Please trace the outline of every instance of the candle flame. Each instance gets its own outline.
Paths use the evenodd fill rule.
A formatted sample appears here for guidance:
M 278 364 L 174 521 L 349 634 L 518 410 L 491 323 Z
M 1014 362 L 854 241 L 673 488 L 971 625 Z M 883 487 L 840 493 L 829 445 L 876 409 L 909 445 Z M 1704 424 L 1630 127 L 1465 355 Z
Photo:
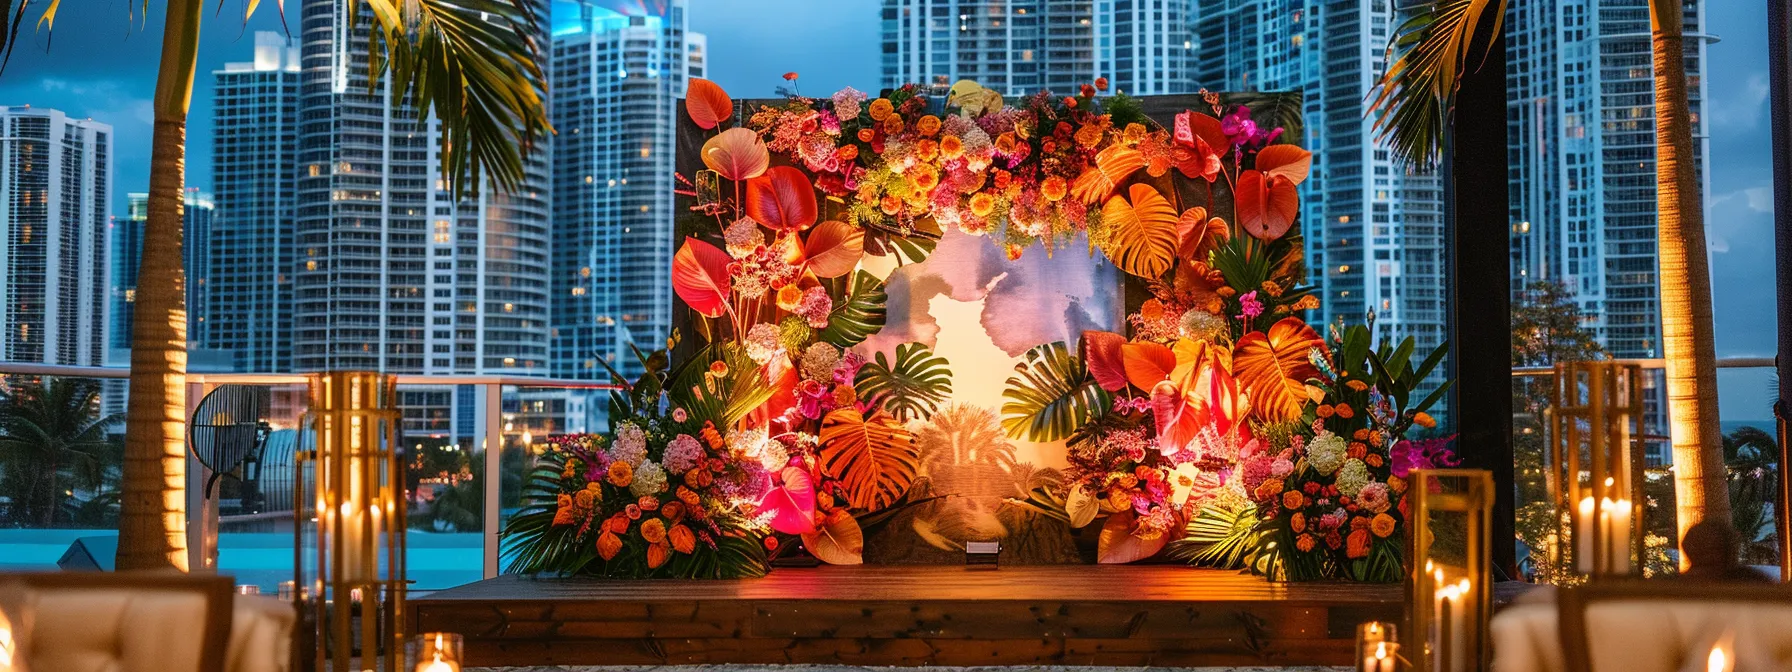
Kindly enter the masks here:
M 1378 642 L 1375 653 L 1375 658 L 1379 660 L 1388 658 L 1387 646 L 1386 642 Z
M 1713 647 L 1708 659 L 1708 668 L 1709 672 L 1724 672 L 1727 668 L 1727 657 L 1721 645 Z

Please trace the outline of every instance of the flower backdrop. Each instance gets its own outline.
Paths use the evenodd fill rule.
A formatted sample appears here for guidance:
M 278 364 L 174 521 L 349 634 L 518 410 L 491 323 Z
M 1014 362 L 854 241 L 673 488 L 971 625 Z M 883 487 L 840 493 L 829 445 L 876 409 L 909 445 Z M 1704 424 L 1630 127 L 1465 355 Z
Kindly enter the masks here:
M 1159 124 L 1144 112 L 1147 101 L 1109 94 L 1102 79 L 1065 98 L 1043 93 L 1013 101 L 966 80 L 942 91 L 908 85 L 876 98 L 849 88 L 826 98 L 791 97 L 773 104 L 739 105 L 711 81 L 692 80 L 684 107 L 689 130 L 702 132 L 701 169 L 679 175 L 683 240 L 671 264 L 672 286 L 689 321 L 663 352 L 637 353 L 648 373 L 615 395 L 608 434 L 557 438 L 541 457 L 527 487 L 531 505 L 506 525 L 509 570 L 621 576 L 757 576 L 782 557 L 848 565 L 864 561 L 867 536 L 900 518 L 941 548 L 980 528 L 974 521 L 946 530 L 924 513 L 954 495 L 926 486 L 942 464 L 1004 470 L 1016 485 L 980 529 L 1012 527 L 1018 514 L 1090 532 L 1093 559 L 1110 564 L 1166 557 L 1211 566 L 1251 568 L 1279 579 L 1399 580 L 1403 553 L 1406 476 L 1410 469 L 1454 463 L 1445 438 L 1411 441 L 1409 431 L 1434 425 L 1427 412 L 1448 386 L 1423 389 L 1446 350 L 1417 353 L 1412 341 L 1374 343 L 1372 324 L 1309 326 L 1301 316 L 1318 305 L 1302 262 L 1298 190 L 1312 166 L 1284 110 L 1240 105 L 1206 93 Z M 987 236 L 1013 260 L 1025 254 L 1098 255 L 1129 277 L 1124 333 L 1097 331 L 1027 349 L 1006 382 L 999 416 L 952 404 L 953 364 L 922 341 L 876 350 L 867 343 L 889 320 L 888 268 L 924 262 L 945 236 Z M 1064 443 L 1063 469 L 1017 468 L 1008 440 Z

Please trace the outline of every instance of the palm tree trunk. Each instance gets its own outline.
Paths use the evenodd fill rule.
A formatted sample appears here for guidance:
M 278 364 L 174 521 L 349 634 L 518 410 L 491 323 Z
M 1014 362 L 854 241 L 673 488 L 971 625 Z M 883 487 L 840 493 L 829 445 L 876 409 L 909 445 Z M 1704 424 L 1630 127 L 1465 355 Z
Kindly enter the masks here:
M 151 178 L 134 319 L 117 556 L 117 569 L 187 569 L 185 494 L 186 485 L 185 430 L 186 318 L 182 261 L 183 235 L 185 129 L 195 70 L 202 0 L 172 0 L 168 1 L 155 103 Z
M 1650 0 L 1653 40 L 1660 272 L 1663 335 L 1679 534 L 1702 520 L 1716 520 L 1727 528 L 1731 525 L 1718 412 L 1711 288 L 1699 182 L 1696 178 L 1688 90 L 1684 66 L 1683 9 L 1681 0 Z

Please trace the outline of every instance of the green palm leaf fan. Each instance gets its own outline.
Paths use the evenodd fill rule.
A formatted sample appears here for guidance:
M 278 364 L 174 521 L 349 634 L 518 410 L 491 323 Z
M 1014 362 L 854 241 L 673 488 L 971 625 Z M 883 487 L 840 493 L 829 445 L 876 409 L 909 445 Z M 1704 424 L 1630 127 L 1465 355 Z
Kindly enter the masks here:
M 1368 113 L 1375 115 L 1376 142 L 1389 144 L 1399 158 L 1414 166 L 1433 166 L 1441 155 L 1463 73 L 1483 59 L 1503 25 L 1507 0 L 1420 0 L 1399 8 L 1405 18 L 1389 41 L 1389 64 L 1370 96 Z

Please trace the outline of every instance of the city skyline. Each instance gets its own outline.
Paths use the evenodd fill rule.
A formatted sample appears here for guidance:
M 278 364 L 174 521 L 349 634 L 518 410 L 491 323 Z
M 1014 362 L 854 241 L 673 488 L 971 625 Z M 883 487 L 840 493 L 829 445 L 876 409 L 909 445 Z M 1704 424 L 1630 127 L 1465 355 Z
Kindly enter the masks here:
M 1771 246 L 1766 222 L 1771 206 L 1764 161 L 1765 72 L 1758 59 L 1743 56 L 1765 50 L 1758 9 L 1715 6 L 1708 7 L 1707 31 L 1725 39 L 1710 46 L 1709 61 L 1732 66 L 1712 68 L 1705 83 L 1712 93 L 1704 115 L 1711 131 L 1710 216 L 1718 339 L 1719 356 L 1759 355 L 1772 350 L 1773 328 L 1760 326 L 1757 316 L 1771 313 Z M 880 3 L 774 3 L 778 8 L 742 8 L 726 3 L 691 0 L 691 30 L 710 33 L 710 52 L 719 55 L 709 75 L 740 97 L 765 95 L 783 82 L 776 77 L 796 62 L 804 65 L 800 88 L 811 95 L 824 94 L 849 83 L 864 88 L 878 79 L 881 62 L 875 45 L 862 44 L 878 35 Z M 51 69 L 42 54 L 23 47 L 0 83 L 0 101 L 66 101 L 75 115 L 112 107 L 121 121 L 145 129 L 141 116 L 147 109 L 132 102 L 147 99 L 148 71 L 135 80 L 120 75 L 118 67 L 77 54 Z M 1766 373 L 1725 373 L 1722 399 L 1726 417 L 1766 417 Z M 57 56 L 88 50 L 111 55 L 142 50 L 159 37 L 150 32 L 129 44 L 64 33 L 57 45 Z M 220 45 L 231 46 L 235 26 L 223 21 L 208 25 L 209 37 L 200 49 L 202 70 Z M 120 186 L 129 188 L 126 153 L 144 158 L 134 162 L 147 166 L 147 136 L 120 131 L 120 143 L 134 138 L 144 150 L 119 150 Z M 209 167 L 195 160 L 190 185 L 209 187 Z M 790 49 L 829 50 L 834 59 L 796 59 Z M 793 22 L 776 20 L 794 10 L 819 17 L 816 21 Z M 210 130 L 197 122 L 190 142 L 202 143 Z M 203 94 L 194 100 L 195 120 L 207 110 Z M 794 32 L 808 36 L 801 40 L 783 39 Z M 257 19 L 277 30 L 277 20 Z M 741 45 L 764 45 L 750 51 Z

